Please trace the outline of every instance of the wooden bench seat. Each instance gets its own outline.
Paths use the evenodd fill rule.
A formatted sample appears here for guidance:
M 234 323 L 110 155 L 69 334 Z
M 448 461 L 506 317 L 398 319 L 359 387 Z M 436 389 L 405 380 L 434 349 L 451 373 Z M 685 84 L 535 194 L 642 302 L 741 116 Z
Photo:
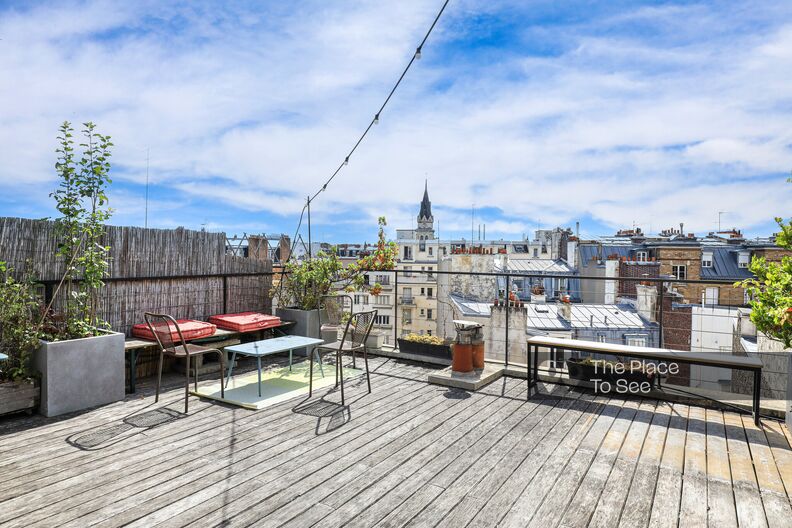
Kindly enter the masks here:
M 283 334 L 283 329 L 293 326 L 296 323 L 292 321 L 282 321 L 280 325 L 267 328 L 244 332 L 233 331 L 217 328 L 213 335 L 185 341 L 195 344 L 207 344 L 211 343 L 214 347 L 220 348 L 238 343 L 240 341 L 229 341 L 244 335 L 248 335 L 269 330 L 277 331 Z M 138 353 L 143 350 L 157 347 L 157 342 L 133 337 L 125 339 L 125 354 L 129 355 L 130 372 L 129 389 L 130 393 L 136 393 L 136 369 Z
M 681 351 L 659 348 L 643 347 L 570 339 L 566 339 L 547 336 L 535 336 L 527 339 L 528 349 L 528 373 L 529 387 L 538 382 L 538 354 L 539 348 L 544 348 L 620 356 L 631 358 L 649 359 L 669 363 L 682 363 L 750 371 L 754 374 L 753 391 L 753 412 L 755 423 L 759 425 L 759 414 L 762 362 L 758 358 L 720 354 L 715 353 Z

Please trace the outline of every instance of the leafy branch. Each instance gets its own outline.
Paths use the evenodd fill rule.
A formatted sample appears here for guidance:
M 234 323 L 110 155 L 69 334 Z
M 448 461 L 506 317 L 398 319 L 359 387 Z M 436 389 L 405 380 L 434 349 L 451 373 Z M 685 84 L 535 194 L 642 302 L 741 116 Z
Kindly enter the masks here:
M 751 319 L 759 330 L 772 337 L 779 340 L 788 348 L 792 348 L 792 256 L 783 256 L 779 262 L 772 262 L 763 257 L 754 256 L 749 267 L 755 277 L 736 284 L 745 288 L 750 299 L 749 303 L 752 309 Z M 776 245 L 792 252 L 792 219 L 785 221 L 778 216 L 775 220 L 781 229 L 775 239 Z M 792 182 L 792 178 L 786 181 Z

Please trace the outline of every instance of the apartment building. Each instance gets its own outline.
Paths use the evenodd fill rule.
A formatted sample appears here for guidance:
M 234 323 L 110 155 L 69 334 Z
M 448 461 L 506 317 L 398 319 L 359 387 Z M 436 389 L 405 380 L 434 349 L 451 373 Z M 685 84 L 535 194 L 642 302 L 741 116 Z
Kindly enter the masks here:
M 434 222 L 428 192 L 427 185 L 420 205 L 416 229 L 397 229 L 398 257 L 396 267 L 400 271 L 397 292 L 397 313 L 400 335 L 412 333 L 433 335 L 437 334 L 437 277 L 436 272 L 442 251 L 449 253 L 449 246 L 441 244 L 435 235 Z
M 710 233 L 704 237 L 697 237 L 691 233 L 684 233 L 682 224 L 679 229 L 668 229 L 653 237 L 646 237 L 639 231 L 619 232 L 616 236 L 597 241 L 580 242 L 577 266 L 581 276 L 609 278 L 614 280 L 580 280 L 582 301 L 612 303 L 620 297 L 634 297 L 634 281 L 618 280 L 622 278 L 669 278 L 668 287 L 679 294 L 682 302 L 692 304 L 738 306 L 746 304 L 745 291 L 733 283 L 752 277 L 749 268 L 752 256 L 761 256 L 771 260 L 778 260 L 789 252 L 775 246 L 773 238 L 746 240 L 738 230 Z M 710 284 L 693 284 L 682 282 L 686 280 L 715 281 Z

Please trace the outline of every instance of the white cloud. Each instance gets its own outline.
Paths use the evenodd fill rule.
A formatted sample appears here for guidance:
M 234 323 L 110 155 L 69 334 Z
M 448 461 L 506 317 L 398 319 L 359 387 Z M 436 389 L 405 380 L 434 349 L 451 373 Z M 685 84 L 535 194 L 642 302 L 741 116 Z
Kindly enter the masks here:
M 735 209 L 734 222 L 746 228 L 765 224 L 773 207 L 781 215 L 791 193 L 781 178 L 792 166 L 790 131 L 792 127 L 792 16 L 779 6 L 749 10 L 739 3 L 636 9 L 573 24 L 524 28 L 523 44 L 476 57 L 466 23 L 478 16 L 525 8 L 519 4 L 466 2 L 450 9 L 376 128 L 313 208 L 319 222 L 335 222 L 344 211 L 365 212 L 371 225 L 385 212 L 392 228 L 410 226 L 426 175 L 443 231 L 467 232 L 467 221 L 449 211 L 469 206 L 499 208 L 504 214 L 486 218 L 489 232 L 514 234 L 531 230 L 539 218 L 545 225 L 589 217 L 613 227 L 652 221 L 656 228 L 684 221 L 693 230 L 710 230 L 717 210 Z M 293 218 L 300 210 L 305 196 L 315 191 L 340 163 L 401 70 L 433 16 L 438 2 L 310 3 L 262 11 L 256 6 L 169 6 L 157 2 L 123 5 L 87 2 L 78 6 L 43 7 L 6 14 L 0 22 L 0 148 L 0 186 L 13 192 L 23 183 L 40 185 L 53 179 L 54 137 L 59 121 L 92 119 L 115 138 L 117 179 L 141 184 L 146 148 L 151 150 L 151 182 L 246 211 L 270 211 Z M 565 42 L 555 53 L 537 53 L 544 39 Z M 770 207 L 751 207 L 750 198 Z

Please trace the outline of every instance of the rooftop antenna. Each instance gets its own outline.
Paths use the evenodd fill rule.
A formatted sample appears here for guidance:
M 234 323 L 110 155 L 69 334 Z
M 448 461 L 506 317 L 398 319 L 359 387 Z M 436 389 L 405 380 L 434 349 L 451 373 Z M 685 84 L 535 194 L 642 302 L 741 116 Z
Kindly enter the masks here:
M 148 204 L 149 182 L 149 148 L 147 148 L 146 169 L 145 192 L 145 203 L 144 224 L 144 228 L 147 228 Z
M 721 230 L 721 218 L 723 214 L 729 214 L 729 212 L 727 211 L 719 211 L 718 214 L 718 232 L 722 231 Z
M 475 239 L 474 234 L 474 225 L 475 207 L 475 203 L 473 203 L 471 207 L 471 245 Z

